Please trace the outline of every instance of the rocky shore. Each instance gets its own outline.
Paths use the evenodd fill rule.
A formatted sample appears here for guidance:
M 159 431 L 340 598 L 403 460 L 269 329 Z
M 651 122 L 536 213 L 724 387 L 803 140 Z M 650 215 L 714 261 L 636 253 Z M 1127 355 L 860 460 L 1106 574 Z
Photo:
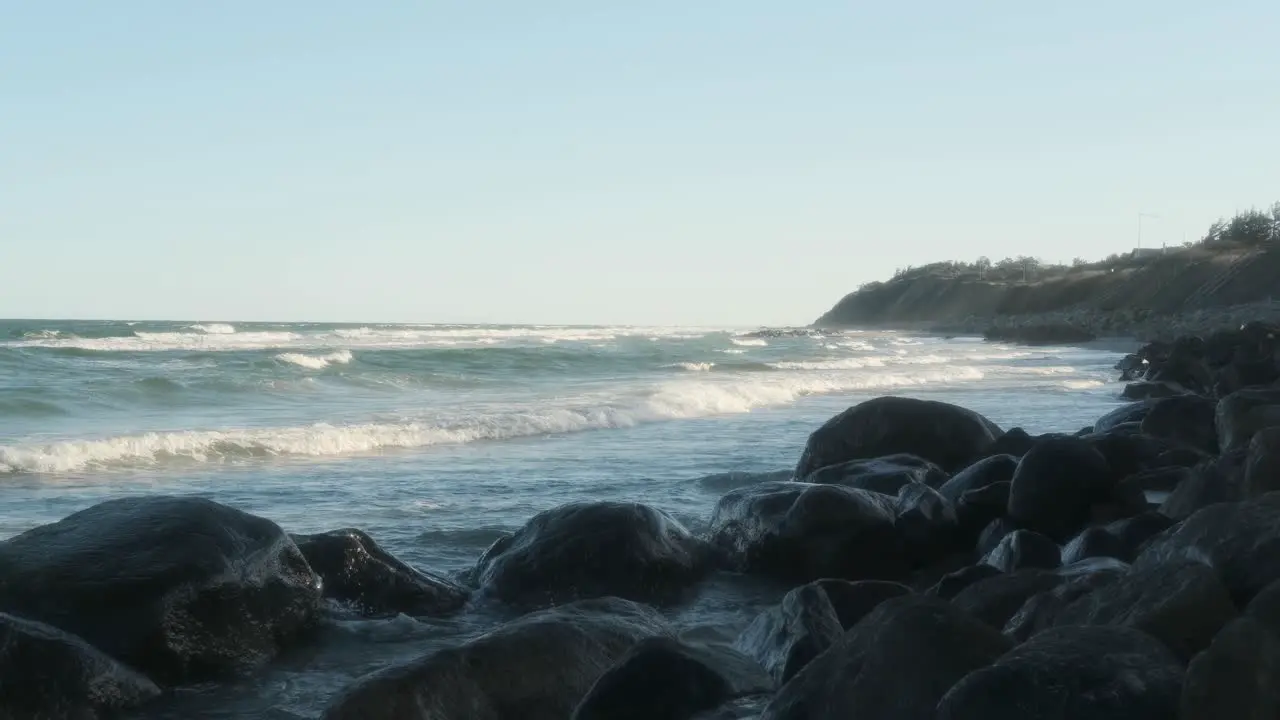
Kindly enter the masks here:
M 0 543 L 0 718 L 116 718 L 187 685 L 234 681 L 326 633 L 329 609 L 336 603 L 367 615 L 456 616 L 486 605 L 507 608 L 515 618 L 470 641 L 364 676 L 342 692 L 321 715 L 326 720 L 1168 720 L 1280 717 L 1280 327 L 1255 321 L 1237 329 L 1146 344 L 1117 364 L 1125 395 L 1135 399 L 1074 433 L 1034 436 L 953 404 L 887 396 L 854 405 L 811 433 L 791 477 L 734 488 L 720 499 L 705 533 L 695 534 L 662 510 L 627 502 L 572 503 L 535 515 L 519 530 L 496 541 L 462 577 L 445 577 L 407 565 L 356 528 L 306 536 L 290 535 L 270 520 L 197 497 L 157 496 L 113 499 Z M 764 578 L 787 590 L 780 603 L 755 617 L 732 644 L 698 641 L 676 632 L 662 611 L 691 601 L 715 572 Z

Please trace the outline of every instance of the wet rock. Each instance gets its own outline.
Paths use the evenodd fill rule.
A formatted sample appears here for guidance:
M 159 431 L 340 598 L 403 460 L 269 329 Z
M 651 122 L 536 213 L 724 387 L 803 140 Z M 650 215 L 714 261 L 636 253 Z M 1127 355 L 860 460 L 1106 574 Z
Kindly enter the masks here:
M 1276 581 L 1269 584 L 1252 599 L 1245 608 L 1244 614 L 1257 620 L 1274 633 L 1280 639 L 1280 581 Z
M 843 636 L 838 644 L 816 659 L 780 691 L 765 709 L 760 720 L 816 720 L 820 718 L 892 718 L 896 720 L 933 720 L 936 703 L 956 681 L 978 668 L 983 667 L 1010 648 L 1010 642 L 1001 635 L 937 598 L 913 596 L 886 601 Z
M 900 488 L 895 503 L 895 529 L 913 566 L 925 565 L 947 554 L 955 544 L 958 521 L 955 508 L 940 494 L 928 486 L 920 483 L 914 483 Z
M 826 592 L 816 582 L 793 589 L 786 594 L 780 604 L 759 614 L 736 641 L 735 647 L 756 660 L 779 685 L 789 680 L 814 658 L 837 642 L 844 630 Z
M 1102 454 L 1083 439 L 1060 436 L 1042 439 L 1022 458 L 1015 473 L 1011 490 L 1008 509 L 1009 517 L 1022 527 L 1036 531 L 1062 542 L 1072 536 L 1088 522 L 1090 506 L 1097 500 L 1106 496 L 1112 488 L 1111 469 Z
M 1169 398 L 1184 394 L 1187 392 L 1183 387 L 1174 383 L 1162 382 L 1140 381 L 1127 384 L 1122 393 L 1122 397 L 1129 400 L 1143 400 Z
M 1264 428 L 1256 433 L 1249 444 L 1245 463 L 1242 494 L 1245 499 L 1255 498 L 1272 491 L 1280 490 L 1280 427 Z
M 1044 631 L 999 658 L 993 665 L 976 670 L 957 683 L 938 704 L 936 720 L 1168 720 L 1176 716 L 1184 668 L 1165 646 L 1140 631 L 1128 628 L 1062 627 Z
M 1149 412 L 1155 401 L 1137 401 L 1120 406 L 1104 415 L 1095 422 L 1093 432 L 1098 433 L 1103 433 L 1107 432 L 1117 425 L 1130 422 L 1140 422 Z
M 1215 637 L 1211 646 L 1192 660 L 1186 672 L 1178 717 L 1183 720 L 1273 720 L 1280 716 L 1280 639 L 1251 617 L 1242 617 L 1230 623 Z
M 907 454 L 898 454 L 869 460 L 854 460 L 817 469 L 802 481 L 817 484 L 835 484 L 857 489 L 869 490 L 895 496 L 903 486 L 913 483 L 921 483 L 931 486 L 941 485 L 947 478 L 946 473 L 929 461 Z
M 1012 573 L 996 575 L 972 584 L 954 596 L 951 601 L 953 605 L 997 630 L 1002 630 L 1028 599 L 1039 593 L 1048 591 L 1064 582 L 1063 576 L 1052 571 L 1036 569 L 1027 569 Z
M 1150 538 L 1169 528 L 1175 521 L 1159 512 L 1148 512 L 1129 518 L 1114 522 L 1106 526 L 1089 528 L 1068 543 L 1062 550 L 1062 564 L 1070 564 L 1092 557 L 1110 557 L 1132 563 L 1142 545 Z
M 1121 372 L 1120 381 L 1130 381 L 1145 374 L 1146 368 L 1144 359 L 1138 353 L 1125 355 L 1113 368 Z
M 645 602 L 669 602 L 678 599 L 712 568 L 707 546 L 668 514 L 642 504 L 614 502 L 579 502 L 561 506 L 538 514 L 512 536 L 499 540 L 478 560 L 475 575 L 482 589 L 503 601 L 522 606 L 545 606 L 571 600 L 610 596 Z
M 983 557 L 995 550 L 1007 535 L 1018 530 L 1016 523 L 1005 517 L 999 517 L 987 525 L 980 534 L 977 542 L 976 549 L 978 556 Z
M 713 710 L 703 712 L 693 716 L 690 720 L 758 720 L 760 714 L 772 695 L 756 695 L 730 701 Z
M 1011 482 L 1018 463 L 1018 458 L 1010 454 L 1000 454 L 988 457 L 970 465 L 954 475 L 938 488 L 938 492 L 953 504 L 958 503 L 963 495 L 968 492 L 981 489 L 999 483 Z
M 1166 439 L 1191 446 L 1212 455 L 1218 453 L 1218 440 L 1215 419 L 1217 403 L 1211 399 L 1193 395 L 1178 396 L 1155 402 L 1141 424 L 1141 432 L 1148 436 Z
M 1007 573 L 1030 568 L 1050 569 L 1057 568 L 1061 563 L 1060 548 L 1054 541 L 1041 534 L 1025 530 L 1017 530 L 1005 536 L 996 547 L 983 558 L 983 562 Z
M 698 712 L 717 708 L 729 699 L 772 690 L 772 682 L 754 661 L 729 649 L 691 645 L 666 637 L 643 639 L 616 665 L 599 678 L 573 713 L 572 720 L 652 720 L 666 718 L 683 720 Z
M 986 564 L 978 564 L 962 568 L 943 576 L 937 583 L 926 590 L 925 594 L 935 596 L 946 600 L 950 600 L 970 586 L 979 582 L 1002 574 L 1000 570 Z
M 292 541 L 275 523 L 199 497 L 148 496 L 107 501 L 22 534 L 0 544 L 0 610 L 44 622 L 81 637 L 99 650 L 145 673 L 164 685 L 228 677 L 255 667 L 299 639 L 317 624 L 320 613 L 320 581 Z
M 1160 512 L 1176 520 L 1184 519 L 1200 509 L 1216 503 L 1237 501 L 1243 498 L 1247 456 L 1244 451 L 1234 451 L 1208 460 L 1191 469 L 1190 475 L 1173 490 L 1160 506 Z
M 1216 427 L 1221 449 L 1224 453 L 1234 450 L 1244 450 L 1257 432 L 1261 429 L 1280 425 L 1280 390 L 1274 389 L 1247 388 L 1232 393 L 1221 399 L 1218 404 L 1216 414 Z
M 1212 391 L 1213 385 L 1212 374 L 1202 359 L 1191 352 L 1180 352 L 1177 348 L 1164 364 L 1152 364 L 1146 378 L 1153 383 L 1161 383 L 1179 387 L 1196 394 L 1207 395 Z
M 527 615 L 465 644 L 429 653 L 418 659 L 365 676 L 339 695 L 322 714 L 322 720 L 565 720 L 597 681 L 642 640 L 671 632 L 664 620 L 651 608 L 614 597 L 580 601 Z
M 1096 558 L 1061 568 L 1057 573 L 1063 582 L 1051 588 L 1032 595 L 1004 625 L 1004 634 L 1018 642 L 1024 642 L 1036 634 L 1057 624 L 1064 608 L 1082 597 L 1127 575 L 1130 567 L 1118 561 L 1113 564 L 1096 562 Z
M 324 596 L 352 604 L 369 616 L 404 614 L 425 616 L 448 614 L 466 605 L 469 594 L 467 590 L 444 578 L 419 571 L 402 562 L 382 549 L 369 535 L 357 529 L 342 529 L 319 534 L 291 536 L 311 567 L 322 579 Z
M 161 691 L 152 681 L 112 659 L 80 639 L 47 625 L 0 612 L 0 718 L 72 718 L 90 720 L 101 717 L 112 717 L 158 696 Z
M 909 573 L 909 561 L 895 527 L 895 499 L 877 493 L 830 485 L 788 482 L 759 484 L 732 491 L 721 498 L 712 517 L 709 534 L 714 545 L 722 551 L 732 569 L 770 576 L 784 581 L 801 583 L 823 578 L 864 579 L 898 579 Z
M 1209 458 L 1212 455 L 1187 446 L 1179 446 L 1166 449 L 1157 456 L 1152 464 L 1152 469 L 1170 468 L 1175 467 L 1190 468 Z
M 1146 493 L 1166 493 L 1171 492 L 1193 475 L 1190 467 L 1173 466 L 1155 468 L 1138 473 L 1129 477 L 1126 481 L 1136 486 Z
M 868 580 L 855 582 L 836 579 L 819 579 L 815 584 L 822 588 L 835 612 L 841 626 L 845 630 L 849 629 L 883 602 L 893 598 L 911 594 L 911 588 L 896 582 Z
M 1280 493 L 1270 493 L 1259 498 L 1240 502 L 1215 504 L 1197 511 L 1180 524 L 1152 538 L 1135 561 L 1134 566 L 1155 563 L 1170 563 L 1182 558 L 1211 565 L 1239 607 L 1244 605 L 1270 583 L 1280 578 Z
M 963 493 L 956 507 L 957 525 L 956 543 L 958 547 L 971 548 L 977 546 L 984 530 L 994 522 L 1003 518 L 1007 510 L 1009 494 L 1012 486 L 1012 482 L 999 482 Z M 998 543 L 998 537 L 993 540 Z
M 1172 444 L 1170 441 L 1144 436 L 1134 427 L 1131 433 L 1120 432 L 1118 427 L 1109 432 L 1086 436 L 1082 439 L 1101 453 L 1111 471 L 1111 477 L 1117 482 L 1125 478 L 1157 466 L 1159 457 L 1170 449 Z
M 947 403 L 892 396 L 885 396 L 863 402 L 834 417 L 810 435 L 794 476 L 801 479 L 820 468 L 856 459 L 874 458 L 901 453 L 908 453 L 933 462 L 949 473 L 961 469 L 985 453 L 1002 431 L 979 413 Z
M 1036 438 L 1027 433 L 1023 428 L 1015 427 L 996 438 L 995 442 L 988 448 L 987 453 L 992 456 L 1007 455 L 1019 458 L 1034 444 Z

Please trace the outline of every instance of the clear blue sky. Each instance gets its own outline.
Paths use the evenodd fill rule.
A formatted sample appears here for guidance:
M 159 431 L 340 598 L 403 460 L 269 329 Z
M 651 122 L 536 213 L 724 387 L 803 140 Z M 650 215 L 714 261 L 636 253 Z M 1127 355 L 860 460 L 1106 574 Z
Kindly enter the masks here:
M 320 320 L 741 324 L 809 322 L 859 283 L 932 260 L 1033 254 L 1055 262 L 1131 249 L 1140 210 L 1161 215 L 1145 224 L 1147 244 L 1194 238 L 1217 216 L 1280 199 L 1280 3 L 1270 0 L 1084 2 L 800 2 L 338 2 L 290 0 L 14 2 L 0 8 L 0 316 Z

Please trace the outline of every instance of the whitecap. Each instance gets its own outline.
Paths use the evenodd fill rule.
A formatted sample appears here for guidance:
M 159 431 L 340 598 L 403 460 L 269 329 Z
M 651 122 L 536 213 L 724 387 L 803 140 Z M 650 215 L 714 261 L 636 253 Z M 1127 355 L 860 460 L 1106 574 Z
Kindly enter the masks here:
M 346 364 L 351 362 L 353 355 L 349 350 L 342 350 L 320 356 L 307 355 L 302 353 L 283 353 L 275 356 L 276 360 L 308 369 L 319 370 L 334 364 Z

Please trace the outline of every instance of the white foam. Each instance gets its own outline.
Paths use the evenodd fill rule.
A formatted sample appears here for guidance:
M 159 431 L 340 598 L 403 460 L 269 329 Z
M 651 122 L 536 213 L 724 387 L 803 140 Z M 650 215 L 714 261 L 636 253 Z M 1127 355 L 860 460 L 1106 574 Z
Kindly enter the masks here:
M 735 338 L 730 339 L 732 343 L 739 346 L 754 347 L 761 347 L 766 346 L 769 344 L 766 340 L 759 338 Z
M 693 372 L 706 372 L 711 370 L 715 366 L 715 362 L 679 362 L 667 367 L 676 367 Z
M 217 335 L 234 334 L 237 329 L 232 325 L 224 323 L 210 323 L 208 324 L 196 324 L 189 326 L 190 329 L 212 335 Z
M 315 356 L 298 353 L 283 353 L 275 356 L 276 360 L 309 369 L 319 370 L 334 364 L 346 364 L 351 362 L 353 355 L 349 350 L 342 350 L 320 356 Z

